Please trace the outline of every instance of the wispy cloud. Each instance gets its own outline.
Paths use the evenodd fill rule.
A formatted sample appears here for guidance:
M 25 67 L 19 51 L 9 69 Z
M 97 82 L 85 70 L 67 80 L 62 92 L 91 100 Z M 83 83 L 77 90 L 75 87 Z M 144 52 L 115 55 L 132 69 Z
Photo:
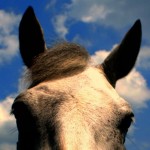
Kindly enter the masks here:
M 3 62 L 9 61 L 15 56 L 16 56 L 18 49 L 18 40 L 16 32 L 17 31 L 17 27 L 19 23 L 20 17 L 20 15 L 16 15 L 13 13 L 7 12 L 3 10 L 0 10 L 0 64 L 5 63 Z
M 67 36 L 68 30 L 68 29 L 66 25 L 67 16 L 65 15 L 57 15 L 57 17 L 56 15 L 54 19 L 53 17 L 53 22 L 54 28 L 56 33 L 58 34 L 59 38 L 65 39 L 66 34 Z
M 76 43 L 82 43 L 83 46 L 85 46 L 85 45 L 89 47 L 92 46 L 92 42 L 91 41 L 87 39 L 83 39 L 80 35 L 81 34 L 76 34 L 73 39 L 72 41 Z
M 139 55 L 137 63 L 137 67 L 140 68 L 148 70 L 150 70 L 150 47 L 146 46 L 148 47 L 145 46 L 143 47 L 142 47 L 140 52 Z
M 92 6 L 88 8 L 90 9 L 86 12 L 88 13 L 86 14 L 83 13 L 81 17 L 81 20 L 84 22 L 90 23 L 95 22 L 98 20 L 102 20 L 106 18 L 111 12 L 111 10 L 106 8 L 104 5 L 100 5 L 92 4 L 94 5 L 90 5 Z
M 88 23 L 88 24 L 93 23 L 95 24 L 93 25 L 102 25 L 116 29 L 122 29 L 129 26 L 129 25 L 133 24 L 134 20 L 141 19 L 143 28 L 143 36 L 150 44 L 150 32 L 149 27 L 150 21 L 149 17 L 150 9 L 149 10 L 150 1 L 145 0 L 141 1 L 131 0 L 133 1 L 123 1 L 109 0 L 109 2 L 105 0 L 72 0 L 69 4 L 65 4 L 63 10 L 59 13 L 61 14 L 57 14 L 56 21 L 55 19 L 56 24 L 55 28 L 57 33 L 64 33 L 61 35 L 65 36 L 67 32 L 68 29 L 65 24 L 68 21 Z
M 53 9 L 55 6 L 57 0 L 51 0 L 50 2 L 49 0 L 49 4 L 48 2 L 45 8 L 46 10 L 51 9 Z

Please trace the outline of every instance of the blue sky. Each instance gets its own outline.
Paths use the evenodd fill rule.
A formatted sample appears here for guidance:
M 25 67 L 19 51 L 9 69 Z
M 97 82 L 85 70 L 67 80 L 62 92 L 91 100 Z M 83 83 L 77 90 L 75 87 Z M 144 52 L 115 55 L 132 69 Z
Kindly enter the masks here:
M 150 21 L 149 17 L 150 13 L 150 1 L 146 0 L 102 0 L 47 0 L 43 1 L 37 0 L 24 0 L 20 1 L 14 0 L 1 0 L 0 3 L 0 92 L 0 150 L 14 150 L 17 137 L 17 133 L 14 119 L 9 114 L 10 108 L 14 98 L 23 87 L 21 78 L 24 67 L 19 54 L 18 45 L 18 27 L 22 14 L 29 5 L 33 6 L 37 17 L 44 31 L 45 39 L 48 45 L 50 45 L 56 41 L 62 39 L 79 43 L 85 47 L 91 55 L 93 60 L 96 63 L 100 63 L 113 47 L 120 42 L 124 35 L 137 19 L 141 19 L 143 33 L 141 50 L 135 67 L 131 73 L 125 78 L 119 81 L 116 88 L 119 94 L 127 99 L 134 109 L 136 122 L 134 124 L 131 128 L 126 143 L 127 149 L 132 150 L 150 150 L 150 121 L 149 117 L 150 113 L 150 29 L 149 31 Z

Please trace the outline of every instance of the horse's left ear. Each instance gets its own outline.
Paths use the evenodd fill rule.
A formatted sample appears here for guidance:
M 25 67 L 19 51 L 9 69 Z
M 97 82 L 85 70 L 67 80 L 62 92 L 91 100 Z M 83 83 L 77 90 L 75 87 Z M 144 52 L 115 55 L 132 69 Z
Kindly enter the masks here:
M 29 69 L 32 66 L 33 60 L 36 57 L 41 53 L 43 53 L 46 49 L 45 43 L 42 30 L 38 21 L 36 18 L 34 11 L 32 7 L 28 7 L 24 14 L 20 23 L 19 30 L 19 40 L 20 52 L 24 63 Z
M 107 77 L 110 83 L 115 87 L 116 81 L 121 78 L 127 75 L 133 67 L 135 63 L 137 56 L 138 55 L 141 43 L 141 39 L 142 33 L 141 28 L 141 24 L 140 20 L 137 20 L 130 30 L 127 33 L 122 41 L 109 55 L 104 61 L 102 64 L 102 66 Z

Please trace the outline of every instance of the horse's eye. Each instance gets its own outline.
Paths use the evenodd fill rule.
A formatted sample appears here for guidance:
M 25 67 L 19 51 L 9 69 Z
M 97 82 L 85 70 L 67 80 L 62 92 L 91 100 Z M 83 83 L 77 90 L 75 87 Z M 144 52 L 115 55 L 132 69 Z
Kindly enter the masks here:
M 128 114 L 127 114 L 123 117 L 119 126 L 120 131 L 125 135 L 127 134 L 125 133 L 127 133 L 129 128 L 131 124 L 134 120 L 134 114 L 132 113 Z
M 27 105 L 22 102 L 18 101 L 19 102 L 14 102 L 14 104 L 12 106 L 12 113 L 15 115 L 16 119 L 25 117 L 26 118 L 25 116 L 28 115 L 28 111 L 29 113 L 27 106 Z
M 13 112 L 12 112 L 14 115 L 16 119 L 18 130 L 19 130 L 23 131 L 21 130 L 22 128 L 24 132 L 25 130 L 24 134 L 25 133 L 27 129 L 27 131 L 32 130 L 33 127 L 35 127 L 34 119 L 35 120 L 31 112 L 31 110 L 30 110 L 28 105 L 27 105 L 23 102 L 17 101 L 19 102 L 15 102 L 12 107 Z
M 12 112 L 15 116 L 18 130 L 19 132 L 17 145 L 17 149 L 20 150 L 28 150 L 30 149 L 35 150 L 40 149 L 36 147 L 41 147 L 38 144 L 40 140 L 40 134 L 37 127 L 37 117 L 36 119 L 34 112 L 33 114 L 33 109 L 31 109 L 29 105 L 24 103 L 25 102 L 19 101 L 15 101 L 12 107 L 13 112 Z

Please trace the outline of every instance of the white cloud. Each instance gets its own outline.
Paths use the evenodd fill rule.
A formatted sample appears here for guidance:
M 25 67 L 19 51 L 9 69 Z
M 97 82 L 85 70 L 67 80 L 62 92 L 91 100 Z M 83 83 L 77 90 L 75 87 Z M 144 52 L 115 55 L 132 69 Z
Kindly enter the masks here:
M 99 24 L 117 29 L 118 30 L 130 26 L 134 23 L 135 20 L 140 19 L 141 19 L 143 28 L 143 37 L 149 41 L 150 43 L 150 32 L 149 28 L 150 22 L 149 16 L 150 12 L 149 5 L 150 7 L 150 1 L 144 0 L 121 1 L 111 0 L 72 0 L 71 3 L 67 4 L 64 5 L 64 8 L 56 18 L 56 24 L 55 28 L 57 33 L 63 33 L 63 36 L 65 36 L 68 30 L 65 25 L 66 22 L 71 20 L 71 21 L 75 22 L 76 21 L 80 21 L 86 23 L 94 23 L 94 25 L 99 25 Z
M 11 97 L 7 97 L 4 101 L 0 102 L 0 125 L 4 124 L 5 122 L 9 120 L 10 121 L 14 120 L 12 116 L 10 116 L 11 105 L 13 101 L 13 98 Z
M 107 57 L 110 52 L 105 50 L 99 50 L 94 52 L 96 53 L 95 54 L 91 56 L 91 60 L 93 64 L 101 64 L 106 57 Z
M 13 102 L 14 98 L 10 96 L 5 99 L 6 100 L 0 101 L 0 150 L 15 150 L 17 138 L 17 130 L 15 121 L 14 117 L 10 115 L 11 106 Z
M 147 46 L 143 47 L 142 47 L 140 51 L 137 63 L 137 67 L 142 68 L 148 70 L 150 69 L 150 47 L 145 47 Z
M 150 90 L 147 85 L 146 81 L 140 72 L 139 72 L 134 68 L 125 78 L 121 79 L 117 82 L 116 89 L 120 95 L 126 99 L 133 107 L 136 111 L 138 111 L 143 108 L 147 106 L 147 101 L 150 100 Z M 101 64 L 103 61 L 107 56 L 110 52 L 105 50 L 98 50 L 100 51 L 96 51 L 94 55 L 91 58 L 93 63 L 96 64 Z M 141 60 L 148 56 L 146 55 L 139 55 L 140 58 L 138 59 Z M 146 62 L 143 63 L 144 66 L 148 63 Z M 140 66 L 141 68 L 142 66 L 142 65 Z M 140 64 L 139 62 L 138 64 Z
M 121 27 L 125 25 L 130 22 L 124 22 L 127 21 L 127 20 L 131 22 L 132 20 L 133 19 L 139 17 L 148 12 L 145 12 L 143 7 L 141 7 L 146 5 L 142 3 L 144 2 L 142 1 L 124 1 L 108 0 L 110 1 L 104 0 L 72 0 L 72 3 L 68 5 L 69 15 L 71 17 L 79 21 L 87 22 L 83 18 L 91 18 L 88 22 L 92 22 L 99 23 L 107 25 L 112 25 L 116 27 Z M 141 11 L 139 13 L 139 6 Z M 135 6 L 133 9 L 133 5 Z
M 55 18 L 53 20 L 53 22 L 54 28 L 56 32 L 60 38 L 65 39 L 65 35 L 66 36 L 68 32 L 68 27 L 67 29 L 65 22 L 66 24 L 67 16 L 65 15 L 59 15 L 55 16 Z
M 14 13 L 10 13 L 2 10 L 0 10 L 0 64 L 4 63 L 5 62 L 9 61 L 15 56 L 16 56 L 18 49 L 18 38 L 15 32 L 16 32 L 17 27 L 18 23 L 19 25 L 20 15 L 15 15 Z
M 92 17 L 91 21 L 92 23 L 94 19 L 94 22 L 99 23 L 103 23 L 107 25 L 112 25 L 118 28 L 124 26 L 130 22 L 134 19 L 139 18 L 147 19 L 149 12 L 149 7 L 146 5 L 149 5 L 150 3 L 145 0 L 142 1 L 138 0 L 128 1 L 124 1 L 108 0 L 110 1 L 104 0 L 72 0 L 72 3 L 68 5 L 69 11 L 69 15 L 77 20 L 81 21 L 85 21 L 83 20 L 83 16 L 87 17 L 87 18 L 91 16 Z
M 99 5 L 99 6 L 95 4 L 91 6 L 88 11 L 87 14 L 83 14 L 81 17 L 81 20 L 84 22 L 90 23 L 91 22 L 96 22 L 97 20 L 101 20 L 105 19 L 107 15 L 111 13 L 111 10 L 107 9 L 104 5 Z
M 18 39 L 16 35 L 3 35 L 5 36 L 0 36 L 0 45 L 4 48 L 0 48 L 0 64 L 5 63 L 3 62 L 10 61 L 15 55 L 16 57 L 16 55 L 18 51 Z
M 116 86 L 116 89 L 120 95 L 126 99 L 133 107 L 136 110 L 138 110 L 147 106 L 146 102 L 149 100 L 150 100 L 150 90 L 147 86 L 146 80 L 144 78 L 137 70 L 133 69 L 131 73 L 127 76 L 119 81 Z
M 15 13 L 10 12 L 10 13 L 3 10 L 0 10 L 0 32 L 6 34 L 8 34 L 12 32 L 13 30 L 14 32 L 14 27 L 17 25 L 18 21 L 20 18 L 20 16 L 18 15 L 13 14 Z

